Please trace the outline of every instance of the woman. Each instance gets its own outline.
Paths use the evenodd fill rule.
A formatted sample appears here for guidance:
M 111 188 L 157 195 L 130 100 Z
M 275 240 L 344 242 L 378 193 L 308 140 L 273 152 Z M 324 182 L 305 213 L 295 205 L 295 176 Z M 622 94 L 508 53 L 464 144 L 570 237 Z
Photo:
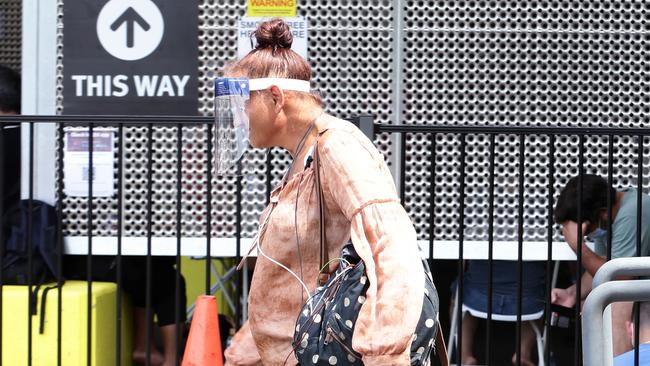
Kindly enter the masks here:
M 258 244 L 259 253 L 254 272 L 249 299 L 249 320 L 236 335 L 225 353 L 228 365 L 244 365 L 257 364 L 271 365 L 296 364 L 292 354 L 292 340 L 299 312 L 307 297 L 315 288 L 320 258 L 318 198 L 314 178 L 313 150 L 318 140 L 321 182 L 325 201 L 326 233 L 329 258 L 337 258 L 343 245 L 351 238 L 354 247 L 366 266 L 369 287 L 355 326 L 352 344 L 366 365 L 410 365 L 410 345 L 421 311 L 423 299 L 424 275 L 413 225 L 399 201 L 393 180 L 382 156 L 370 141 L 352 124 L 324 113 L 320 97 L 307 92 L 271 84 L 265 89 L 251 92 L 246 108 L 250 121 L 250 144 L 257 148 L 281 147 L 289 151 L 294 161 L 283 179 L 271 194 L 271 205 L 262 213 Z M 288 85 L 286 80 L 310 81 L 311 69 L 307 62 L 290 49 L 292 38 L 289 27 L 279 18 L 261 24 L 256 31 L 257 46 L 245 57 L 225 70 L 228 77 L 251 79 L 251 91 L 254 80 L 266 78 L 281 78 L 279 84 Z M 329 272 L 335 271 L 335 265 L 330 265 Z

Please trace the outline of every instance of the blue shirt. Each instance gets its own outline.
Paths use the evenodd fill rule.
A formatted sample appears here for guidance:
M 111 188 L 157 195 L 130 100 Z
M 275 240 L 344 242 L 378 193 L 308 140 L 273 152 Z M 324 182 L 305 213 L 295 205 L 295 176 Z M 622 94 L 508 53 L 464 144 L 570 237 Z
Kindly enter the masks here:
M 612 225 L 612 258 L 629 257 L 636 257 L 636 251 L 637 190 L 633 188 L 629 188 L 621 190 L 626 193 L 623 195 L 620 207 Z M 650 256 L 650 195 L 642 194 L 642 214 L 641 237 L 641 256 Z M 595 252 L 604 257 L 607 253 L 606 238 L 595 239 Z
M 614 358 L 614 366 L 634 366 L 634 350 L 631 350 Z M 650 366 L 650 344 L 645 344 L 639 345 L 639 366 Z

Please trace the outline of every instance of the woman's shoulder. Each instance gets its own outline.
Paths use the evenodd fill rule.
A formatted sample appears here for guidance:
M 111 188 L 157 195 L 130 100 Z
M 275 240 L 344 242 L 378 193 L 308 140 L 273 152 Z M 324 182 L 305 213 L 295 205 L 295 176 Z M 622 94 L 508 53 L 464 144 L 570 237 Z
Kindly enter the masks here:
M 349 121 L 334 117 L 328 116 L 327 120 L 324 121 L 323 125 L 319 126 L 319 144 L 325 148 L 332 147 L 345 150 L 355 150 L 360 148 L 366 150 L 374 156 L 378 153 L 373 143 L 354 124 Z

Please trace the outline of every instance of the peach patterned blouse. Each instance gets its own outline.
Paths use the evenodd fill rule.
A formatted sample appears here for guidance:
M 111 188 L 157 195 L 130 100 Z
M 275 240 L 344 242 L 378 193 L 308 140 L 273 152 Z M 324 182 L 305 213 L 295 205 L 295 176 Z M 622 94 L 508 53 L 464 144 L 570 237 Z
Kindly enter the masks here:
M 353 337 L 353 349 L 361 354 L 366 365 L 410 365 L 410 343 L 420 316 L 423 299 L 424 276 L 414 228 L 398 197 L 393 179 L 383 158 L 371 141 L 349 122 L 324 115 L 319 124 L 319 151 L 321 163 L 321 180 L 326 206 L 326 230 L 329 258 L 337 258 L 344 244 L 351 238 L 356 251 L 365 263 L 369 285 L 366 298 L 357 320 Z M 301 285 L 289 272 L 258 254 L 251 287 L 249 301 L 249 321 L 235 336 L 231 345 L 226 351 L 227 365 L 261 364 L 268 365 L 292 365 L 296 364 L 291 343 L 298 314 L 307 296 Z M 315 289 L 319 264 L 319 215 L 314 170 L 314 163 L 288 179 L 284 188 L 278 187 L 271 193 L 271 202 L 278 202 L 269 219 L 267 228 L 259 240 L 264 253 L 287 267 L 300 276 L 311 292 Z M 250 351 L 254 343 L 259 354 Z M 268 212 L 270 205 L 262 214 L 263 219 Z M 332 264 L 330 271 L 336 270 Z

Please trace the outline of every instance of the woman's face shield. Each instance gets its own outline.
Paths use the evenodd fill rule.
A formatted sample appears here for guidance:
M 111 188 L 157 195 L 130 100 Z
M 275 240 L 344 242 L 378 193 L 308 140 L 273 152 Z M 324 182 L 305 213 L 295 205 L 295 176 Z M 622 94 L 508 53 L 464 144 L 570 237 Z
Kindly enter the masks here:
M 310 93 L 310 86 L 309 81 L 293 79 L 273 78 L 254 79 L 238 78 L 220 78 L 215 81 L 215 165 L 217 175 L 234 175 L 238 173 L 237 165 L 250 149 L 250 121 L 246 106 L 250 98 L 250 91 L 265 90 L 275 85 L 284 90 L 290 90 Z
M 236 163 L 240 160 L 248 148 L 249 144 L 249 119 L 245 109 L 246 103 L 250 97 L 249 79 L 236 78 L 220 78 L 215 81 L 215 163 L 216 173 L 220 175 L 233 174 Z

